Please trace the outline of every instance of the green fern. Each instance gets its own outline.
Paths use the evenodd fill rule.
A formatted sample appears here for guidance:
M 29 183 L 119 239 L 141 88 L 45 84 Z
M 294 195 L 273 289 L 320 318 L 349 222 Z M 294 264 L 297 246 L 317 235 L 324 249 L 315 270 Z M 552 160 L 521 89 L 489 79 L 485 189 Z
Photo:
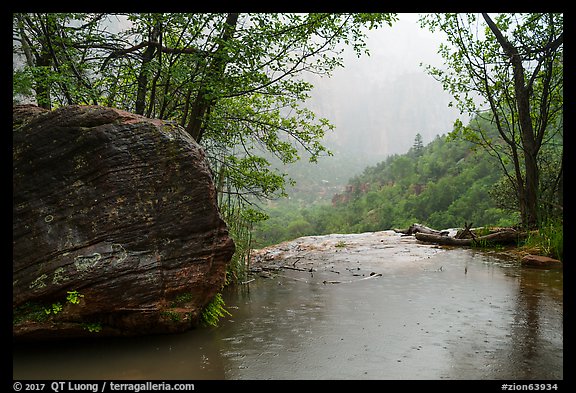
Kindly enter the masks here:
M 219 322 L 220 318 L 231 315 L 224 307 L 225 303 L 220 293 L 217 293 L 211 301 L 203 310 L 201 316 L 201 325 L 206 326 L 210 326 L 217 327 Z

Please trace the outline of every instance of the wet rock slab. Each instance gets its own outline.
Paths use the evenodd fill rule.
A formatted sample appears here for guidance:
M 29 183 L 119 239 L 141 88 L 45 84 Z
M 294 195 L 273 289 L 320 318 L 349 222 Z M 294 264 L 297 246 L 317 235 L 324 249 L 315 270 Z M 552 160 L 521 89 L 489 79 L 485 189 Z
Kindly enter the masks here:
M 227 305 L 236 306 L 226 345 L 230 378 L 253 379 L 267 378 L 293 379 L 557 379 L 563 376 L 562 293 L 562 270 L 526 269 L 515 259 L 501 258 L 499 254 L 463 247 L 437 248 L 413 238 L 385 231 L 373 233 L 306 237 L 258 251 L 253 265 L 271 278 L 255 277 L 242 299 L 236 303 L 227 298 Z
M 290 270 L 296 270 L 321 273 L 328 272 L 339 274 L 347 274 L 355 277 L 380 274 L 385 270 L 389 273 L 397 269 L 402 269 L 412 266 L 425 266 L 425 260 L 446 250 L 434 245 L 421 243 L 412 236 L 406 236 L 390 230 L 357 234 L 335 234 L 303 237 L 261 249 L 252 251 L 250 267 L 252 272 Z

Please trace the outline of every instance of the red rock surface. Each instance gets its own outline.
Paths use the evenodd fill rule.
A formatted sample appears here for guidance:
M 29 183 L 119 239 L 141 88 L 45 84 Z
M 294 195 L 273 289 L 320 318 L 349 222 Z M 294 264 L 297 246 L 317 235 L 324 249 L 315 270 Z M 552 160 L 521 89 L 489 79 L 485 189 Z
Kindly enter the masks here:
M 526 266 L 539 267 L 562 267 L 562 262 L 558 260 L 549 257 L 529 254 L 529 255 L 524 256 L 521 260 L 522 265 Z
M 196 325 L 202 309 L 223 286 L 227 266 L 234 251 L 234 244 L 218 211 L 215 188 L 203 150 L 181 127 L 158 120 L 153 120 L 115 109 L 95 106 L 68 106 L 47 113 L 32 106 L 14 107 L 13 152 L 13 281 L 14 337 L 43 339 L 91 335 L 131 335 L 182 331 Z M 55 304 L 63 305 L 61 312 L 42 315 L 42 311 Z M 81 295 L 76 304 L 66 300 L 69 291 L 75 291 Z

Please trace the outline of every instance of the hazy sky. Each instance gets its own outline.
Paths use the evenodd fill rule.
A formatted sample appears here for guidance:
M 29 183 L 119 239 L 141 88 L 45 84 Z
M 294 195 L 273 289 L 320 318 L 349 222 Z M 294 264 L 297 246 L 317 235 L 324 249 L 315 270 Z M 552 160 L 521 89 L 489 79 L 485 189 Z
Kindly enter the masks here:
M 438 47 L 444 37 L 439 33 L 431 33 L 428 29 L 420 28 L 418 21 L 420 14 L 414 13 L 402 13 L 392 27 L 386 26 L 368 32 L 368 40 L 367 45 L 370 51 L 370 57 L 364 56 L 359 59 L 350 51 L 347 52 L 347 66 L 345 70 L 339 70 L 340 73 L 345 74 L 361 69 L 376 76 L 380 74 L 380 80 L 392 79 L 403 74 L 408 74 L 414 72 L 422 72 L 422 68 L 419 66 L 419 62 L 432 63 L 437 66 L 443 63 L 437 53 Z
M 452 131 L 452 124 L 460 115 L 457 109 L 447 106 L 452 97 L 442 89 L 441 84 L 428 75 L 420 63 L 438 66 L 443 63 L 437 51 L 443 37 L 440 33 L 432 33 L 418 25 L 419 14 L 399 14 L 399 20 L 391 27 L 387 26 L 369 32 L 368 45 L 370 56 L 357 57 L 351 50 L 345 53 L 345 67 L 336 71 L 331 78 L 315 79 L 315 86 L 310 105 L 320 116 L 328 118 L 336 127 L 336 131 L 325 139 L 328 145 L 344 151 L 363 155 L 368 161 L 375 162 L 383 160 L 389 154 L 404 153 L 411 147 L 417 133 L 422 134 L 425 145 L 436 136 Z

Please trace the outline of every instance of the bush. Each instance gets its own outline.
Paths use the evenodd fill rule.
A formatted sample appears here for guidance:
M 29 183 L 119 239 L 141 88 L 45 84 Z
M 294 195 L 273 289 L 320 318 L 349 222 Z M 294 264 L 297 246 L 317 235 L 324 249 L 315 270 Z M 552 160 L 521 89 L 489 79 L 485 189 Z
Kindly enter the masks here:
M 557 259 L 563 261 L 563 224 L 562 220 L 558 219 L 556 220 L 551 220 L 541 225 L 537 234 L 531 236 L 525 241 L 524 246 L 526 248 L 533 249 L 537 249 L 539 254 Z

